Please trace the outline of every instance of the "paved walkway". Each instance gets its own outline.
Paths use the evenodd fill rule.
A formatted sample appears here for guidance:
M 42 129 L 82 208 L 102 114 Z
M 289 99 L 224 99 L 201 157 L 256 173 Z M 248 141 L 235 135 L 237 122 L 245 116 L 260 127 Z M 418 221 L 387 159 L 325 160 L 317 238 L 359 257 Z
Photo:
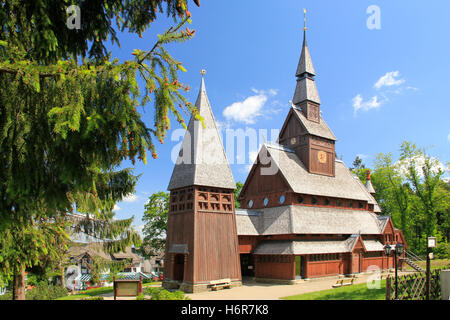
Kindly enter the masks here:
M 308 280 L 294 285 L 284 285 L 249 282 L 245 282 L 242 286 L 229 289 L 225 289 L 217 291 L 212 291 L 190 294 L 186 295 L 193 300 L 276 300 L 288 296 L 324 290 L 332 289 L 332 285 L 336 283 L 337 277 L 332 278 Z M 365 283 L 369 280 L 370 281 L 369 277 L 373 278 L 374 274 L 360 274 L 355 280 L 354 284 Z M 398 275 L 408 273 L 399 273 Z

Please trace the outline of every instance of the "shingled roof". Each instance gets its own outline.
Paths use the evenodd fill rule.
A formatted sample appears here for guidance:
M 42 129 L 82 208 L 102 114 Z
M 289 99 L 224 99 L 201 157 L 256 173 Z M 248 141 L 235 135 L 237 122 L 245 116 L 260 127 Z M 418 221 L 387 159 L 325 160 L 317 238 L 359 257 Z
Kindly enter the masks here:
M 344 253 L 352 252 L 354 241 L 358 238 L 352 236 L 345 240 L 336 241 L 320 240 L 300 241 L 292 240 L 270 241 L 263 241 L 255 248 L 254 254 L 272 254 L 281 255 L 285 254 L 287 255 L 296 254 L 294 255 L 313 254 Z M 364 244 L 366 251 L 383 251 L 383 246 L 380 242 L 373 240 L 365 240 Z
M 195 185 L 232 189 L 236 187 L 217 127 L 207 94 L 203 77 L 202 76 L 201 85 L 196 103 L 196 107 L 200 115 L 203 119 L 203 123 L 191 116 L 173 172 L 168 188 L 170 190 Z
M 368 211 L 340 209 L 306 206 L 294 205 L 296 206 L 284 206 L 261 209 L 259 215 L 247 215 L 240 212 L 236 216 L 237 231 L 238 235 L 266 235 L 289 234 L 382 234 L 382 225 L 376 214 Z
M 315 71 L 312 62 L 308 47 L 306 41 L 306 33 L 304 33 L 304 37 L 303 41 L 302 50 L 299 62 L 296 73 L 297 78 L 297 82 L 296 89 L 294 94 L 293 103 L 296 105 L 302 102 L 308 100 L 320 104 L 320 99 L 315 83 L 314 79 Z
M 372 201 L 368 192 L 363 190 L 342 161 L 336 159 L 335 168 L 335 177 L 313 174 L 309 173 L 303 163 L 293 151 L 289 151 L 285 148 L 280 148 L 271 144 L 264 144 L 259 152 L 263 155 L 268 154 L 280 171 L 293 191 L 297 193 L 322 196 L 368 201 Z
M 335 136 L 322 117 L 320 117 L 320 121 L 319 123 L 314 121 L 308 120 L 304 115 L 302 111 L 298 107 L 292 106 L 293 110 L 295 115 L 296 115 L 298 120 L 302 123 L 306 130 L 309 134 L 335 141 L 338 139 Z

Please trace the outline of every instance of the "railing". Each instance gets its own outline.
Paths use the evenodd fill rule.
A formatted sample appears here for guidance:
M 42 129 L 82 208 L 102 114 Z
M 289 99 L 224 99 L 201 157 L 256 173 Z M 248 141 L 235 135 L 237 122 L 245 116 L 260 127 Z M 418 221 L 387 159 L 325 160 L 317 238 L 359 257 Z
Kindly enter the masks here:
M 398 300 L 425 300 L 427 295 L 426 280 L 426 272 L 417 273 L 401 276 L 398 277 L 398 290 L 397 296 L 395 291 L 395 278 L 390 276 L 386 279 L 386 300 L 394 300 L 398 296 Z M 442 269 L 446 269 L 444 268 L 436 269 L 430 272 L 429 295 L 430 300 L 440 300 L 441 298 L 440 274 Z
M 405 251 L 405 256 L 411 260 L 414 261 L 425 261 L 425 259 L 417 255 L 410 251 L 406 250 Z

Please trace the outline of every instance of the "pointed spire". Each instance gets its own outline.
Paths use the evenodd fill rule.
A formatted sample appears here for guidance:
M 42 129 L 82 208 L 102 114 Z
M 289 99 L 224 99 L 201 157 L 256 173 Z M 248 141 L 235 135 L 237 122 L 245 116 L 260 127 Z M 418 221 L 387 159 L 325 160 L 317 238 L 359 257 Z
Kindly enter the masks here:
M 370 170 L 367 170 L 366 175 L 366 187 L 369 193 L 373 194 L 372 195 L 376 193 L 375 189 L 374 189 L 372 184 L 371 181 Z
M 306 34 L 306 9 L 304 9 L 305 19 L 304 17 L 303 39 L 302 50 L 299 63 L 297 68 L 296 75 L 297 77 L 301 77 L 306 73 L 314 77 L 315 73 L 315 72 L 309 50 L 307 45 Z
M 217 127 L 208 97 L 206 93 L 206 88 L 204 78 L 206 71 L 202 69 L 201 73 L 202 77 L 198 97 L 195 105 L 199 114 L 202 118 L 203 122 L 198 120 L 191 116 L 172 175 L 168 188 L 170 190 L 194 185 L 233 189 L 236 187 Z
M 315 103 L 320 104 L 320 98 L 314 81 L 315 71 L 307 44 L 306 37 L 306 17 L 305 20 L 305 25 L 303 29 L 304 36 L 300 58 L 296 72 L 297 84 L 294 96 L 293 103 L 297 105 L 307 100 Z M 303 11 L 306 13 L 306 10 Z
M 306 75 L 313 76 L 311 77 L 315 76 L 315 71 L 307 44 L 306 37 L 306 31 L 304 31 L 304 37 L 301 54 L 296 73 L 296 76 L 300 78 Z

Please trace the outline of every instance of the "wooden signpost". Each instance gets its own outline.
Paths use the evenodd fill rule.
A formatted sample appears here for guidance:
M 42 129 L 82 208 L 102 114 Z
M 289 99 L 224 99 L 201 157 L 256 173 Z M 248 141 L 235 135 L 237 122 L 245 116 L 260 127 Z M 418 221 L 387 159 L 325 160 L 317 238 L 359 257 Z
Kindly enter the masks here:
M 116 297 L 126 297 L 137 296 L 141 294 L 142 294 L 142 277 L 141 275 L 139 279 L 116 279 L 114 276 L 113 281 L 114 295 L 114 300 L 116 300 Z

